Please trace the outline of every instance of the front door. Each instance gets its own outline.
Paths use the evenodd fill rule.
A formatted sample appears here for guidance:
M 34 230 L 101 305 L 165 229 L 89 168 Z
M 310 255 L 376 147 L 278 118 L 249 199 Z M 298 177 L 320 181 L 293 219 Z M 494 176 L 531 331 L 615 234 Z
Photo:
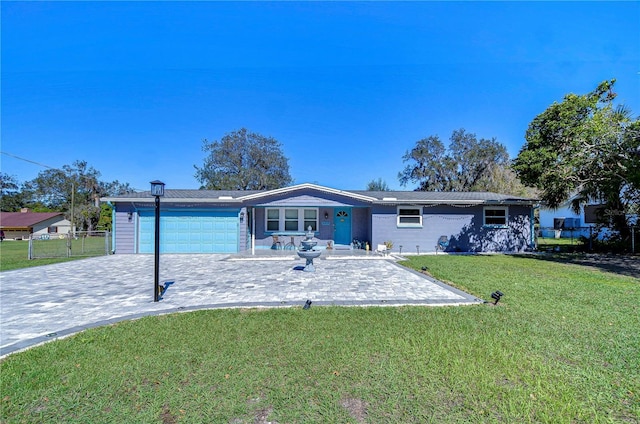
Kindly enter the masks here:
M 336 208 L 334 212 L 334 243 L 344 245 L 350 245 L 352 241 L 351 238 L 351 208 Z

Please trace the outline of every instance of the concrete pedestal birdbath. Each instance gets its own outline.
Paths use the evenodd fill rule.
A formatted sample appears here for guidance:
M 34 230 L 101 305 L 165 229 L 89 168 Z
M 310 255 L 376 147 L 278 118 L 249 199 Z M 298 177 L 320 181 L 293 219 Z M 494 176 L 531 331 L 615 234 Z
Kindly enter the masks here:
M 309 226 L 304 240 L 301 241 L 301 246 L 297 252 L 298 256 L 302 258 L 306 259 L 306 264 L 303 271 L 308 272 L 315 272 L 315 268 L 313 262 L 313 260 L 321 255 L 321 250 L 315 248 L 317 241 L 313 241 L 314 233 L 312 230 L 311 226 Z

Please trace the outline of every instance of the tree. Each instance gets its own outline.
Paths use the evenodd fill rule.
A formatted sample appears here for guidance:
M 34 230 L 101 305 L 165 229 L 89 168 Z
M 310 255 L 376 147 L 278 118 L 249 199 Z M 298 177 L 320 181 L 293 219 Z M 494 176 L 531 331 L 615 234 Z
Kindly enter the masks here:
M 0 211 L 9 212 L 19 211 L 23 204 L 24 200 L 21 192 L 19 189 L 19 183 L 14 176 L 4 173 L 0 173 Z
M 97 228 L 98 230 L 111 231 L 112 229 L 112 215 L 113 207 L 106 203 L 102 203 L 100 206 L 99 221 L 98 219 Z
M 123 184 L 117 181 L 105 182 L 98 180 L 101 174 L 94 168 L 88 165 L 87 161 L 76 161 L 71 165 L 64 165 L 61 170 L 53 168 L 40 172 L 36 178 L 24 184 L 23 192 L 28 204 L 41 204 L 50 210 L 64 212 L 68 219 L 72 220 L 75 226 L 80 229 L 92 230 L 96 228 L 100 219 L 100 198 L 104 196 L 123 194 L 134 192 L 128 184 Z
M 251 132 L 244 128 L 241 129 L 227 134 L 219 141 L 213 141 L 203 140 L 203 151 L 208 152 L 202 168 L 195 166 L 196 170 L 195 178 L 201 183 L 201 189 L 226 190 L 268 190 L 284 187 L 292 183 L 292 179 L 289 173 L 288 159 L 283 154 L 280 143 L 272 137 L 267 137 Z
M 625 140 L 624 142 L 628 150 L 628 154 L 626 159 L 622 164 L 628 171 L 628 177 L 630 188 L 627 193 L 627 199 L 630 206 L 630 213 L 640 215 L 640 119 L 636 119 L 635 121 L 629 124 L 626 128 L 623 136 Z
M 424 191 L 488 191 L 519 195 L 524 195 L 530 191 L 517 180 L 509 169 L 510 163 L 507 148 L 495 139 L 477 139 L 475 134 L 467 133 L 463 128 L 452 132 L 448 150 L 438 136 L 430 136 L 417 142 L 413 149 L 403 156 L 403 162 L 408 163 L 403 171 L 398 174 L 401 185 L 406 186 L 409 182 L 418 184 L 417 190 Z
M 430 136 L 417 142 L 413 149 L 405 153 L 403 157 L 403 162 L 410 162 L 398 176 L 401 185 L 404 186 L 411 182 L 420 184 L 417 190 L 424 191 L 443 191 L 452 189 L 451 181 L 455 173 L 455 167 L 451 158 L 447 155 L 446 148 L 438 136 Z
M 388 191 L 390 190 L 387 184 L 382 178 L 378 178 L 377 180 L 371 180 L 367 185 L 366 191 Z
M 577 213 L 586 203 L 603 203 L 608 213 L 609 224 L 625 239 L 630 236 L 626 216 L 637 204 L 640 189 L 638 171 L 640 164 L 640 138 L 638 134 L 638 120 L 633 121 L 627 108 L 613 106 L 615 80 L 601 82 L 595 90 L 585 95 L 567 94 L 561 103 L 554 103 L 530 122 L 525 136 L 526 142 L 515 161 L 513 168 L 523 182 L 537 187 L 542 191 L 541 198 L 549 207 L 556 208 L 568 201 Z

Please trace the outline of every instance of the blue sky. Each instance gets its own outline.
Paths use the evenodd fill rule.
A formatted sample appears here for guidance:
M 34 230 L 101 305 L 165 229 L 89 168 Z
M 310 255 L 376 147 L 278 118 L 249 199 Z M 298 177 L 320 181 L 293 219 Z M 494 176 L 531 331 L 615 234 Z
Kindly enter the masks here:
M 640 115 L 640 2 L 458 2 L 19 2 L 1 2 L 1 119 L 2 151 L 56 168 L 83 159 L 102 173 L 102 180 L 127 182 L 137 189 L 148 190 L 150 180 L 161 179 L 170 188 L 198 188 L 194 166 L 203 164 L 202 139 L 217 140 L 227 133 L 242 127 L 280 140 L 295 183 L 312 182 L 340 189 L 364 189 L 369 181 L 382 177 L 392 189 L 402 189 L 396 176 L 403 168 L 402 155 L 420 139 L 434 134 L 446 141 L 454 129 L 464 128 L 482 138 L 497 138 L 514 158 L 523 144 L 526 127 L 535 116 L 570 92 L 586 94 L 604 80 L 615 78 L 618 100 Z M 1 169 L 24 183 L 46 168 L 2 154 Z

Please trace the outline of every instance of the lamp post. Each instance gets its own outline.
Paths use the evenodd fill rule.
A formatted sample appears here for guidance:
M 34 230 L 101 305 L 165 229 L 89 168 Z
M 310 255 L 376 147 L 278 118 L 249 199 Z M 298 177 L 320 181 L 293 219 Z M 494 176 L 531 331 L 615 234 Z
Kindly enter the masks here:
M 159 264 L 160 242 L 160 197 L 164 196 L 164 188 L 165 184 L 159 180 L 151 181 L 151 193 L 155 198 L 155 258 L 154 281 L 154 302 L 158 302 L 160 297 L 159 274 Z

